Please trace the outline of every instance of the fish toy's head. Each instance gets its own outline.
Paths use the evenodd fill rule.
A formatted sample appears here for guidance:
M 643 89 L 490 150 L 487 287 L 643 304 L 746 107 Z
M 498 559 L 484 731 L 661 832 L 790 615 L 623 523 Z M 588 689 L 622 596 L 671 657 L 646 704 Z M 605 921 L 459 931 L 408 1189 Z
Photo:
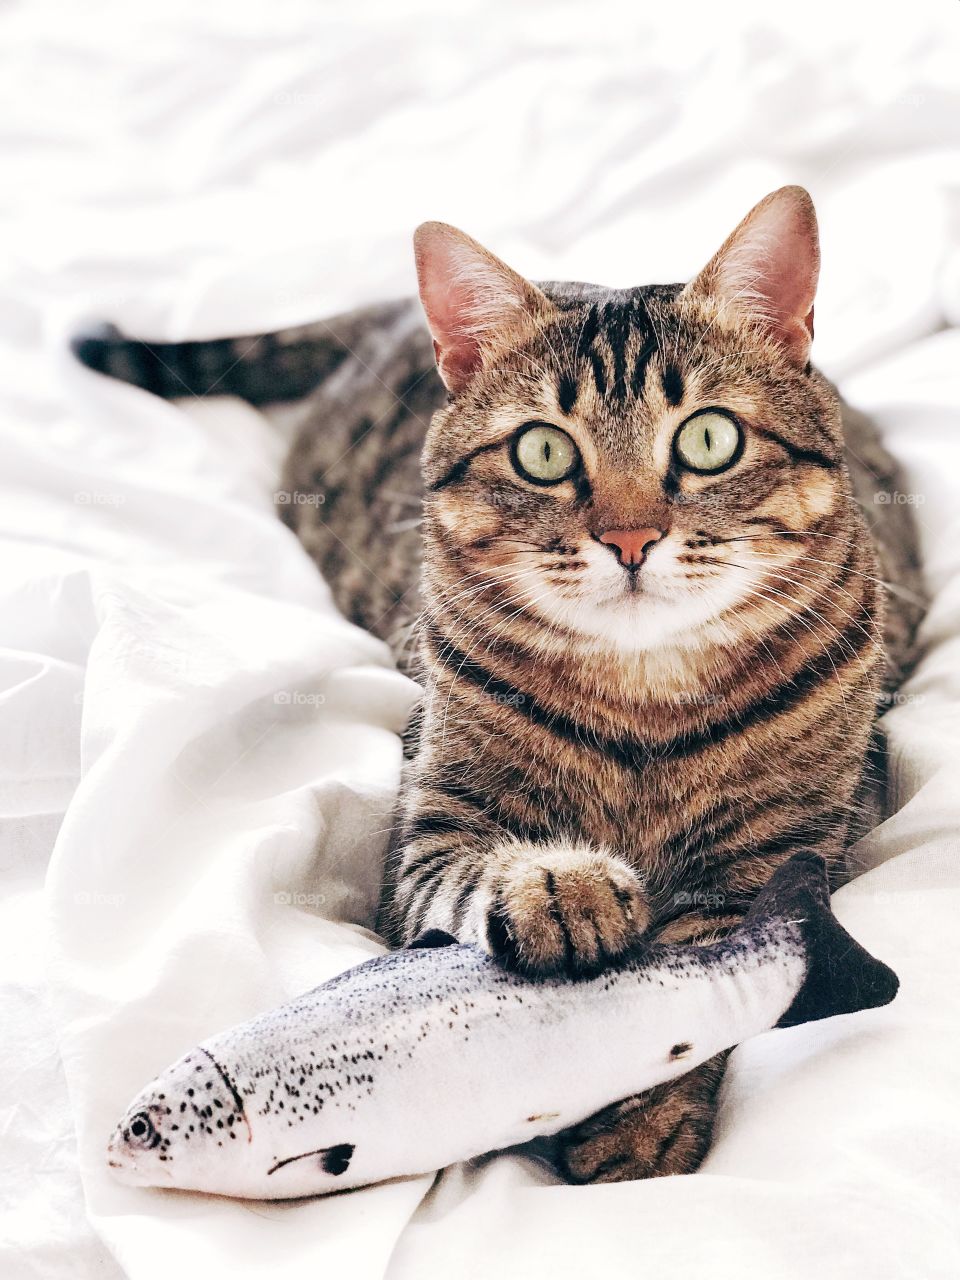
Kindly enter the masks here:
M 204 1049 L 195 1049 L 156 1079 L 136 1096 L 111 1136 L 107 1148 L 107 1163 L 116 1177 L 129 1185 L 202 1189 L 210 1182 L 209 1174 L 222 1165 L 228 1149 L 235 1163 L 250 1141 L 250 1132 L 240 1096 L 227 1076 Z
M 107 1146 L 108 1164 L 119 1179 L 131 1185 L 153 1186 L 173 1183 L 171 1172 L 167 1167 L 170 1161 L 169 1151 L 172 1144 L 171 1135 L 166 1132 L 170 1118 L 166 1114 L 166 1104 L 161 1096 L 149 1097 L 150 1091 L 146 1091 L 135 1100 L 114 1131 Z

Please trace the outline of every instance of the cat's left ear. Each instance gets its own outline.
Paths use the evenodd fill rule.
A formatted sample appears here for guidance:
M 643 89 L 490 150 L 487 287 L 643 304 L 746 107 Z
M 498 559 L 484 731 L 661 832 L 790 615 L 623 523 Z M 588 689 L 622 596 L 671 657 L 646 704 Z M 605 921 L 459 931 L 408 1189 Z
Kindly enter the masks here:
M 774 191 L 753 208 L 697 277 L 687 285 L 681 296 L 699 294 L 715 298 L 724 307 L 759 325 L 778 343 L 793 362 L 801 367 L 807 365 L 813 333 L 813 307 L 819 272 L 820 258 L 817 222 L 813 203 L 807 191 L 800 186 L 787 186 Z
M 422 224 L 415 233 L 414 245 L 421 300 L 434 341 L 438 369 L 447 388 L 454 393 L 463 390 L 480 369 L 516 341 L 531 324 L 549 318 L 555 311 L 544 293 L 459 229 L 437 221 Z

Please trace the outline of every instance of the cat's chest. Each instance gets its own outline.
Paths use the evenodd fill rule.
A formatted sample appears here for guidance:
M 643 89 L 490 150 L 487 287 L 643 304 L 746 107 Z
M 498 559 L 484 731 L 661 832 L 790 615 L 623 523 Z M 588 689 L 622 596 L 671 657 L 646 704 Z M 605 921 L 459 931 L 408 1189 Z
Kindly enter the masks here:
M 585 787 L 580 769 L 554 771 L 554 786 L 540 786 L 539 803 L 545 822 L 559 835 L 569 832 L 595 843 L 615 847 L 637 865 L 643 864 L 683 833 L 693 831 L 723 799 L 723 780 L 707 762 L 654 760 L 614 770 L 601 759 L 591 780 Z

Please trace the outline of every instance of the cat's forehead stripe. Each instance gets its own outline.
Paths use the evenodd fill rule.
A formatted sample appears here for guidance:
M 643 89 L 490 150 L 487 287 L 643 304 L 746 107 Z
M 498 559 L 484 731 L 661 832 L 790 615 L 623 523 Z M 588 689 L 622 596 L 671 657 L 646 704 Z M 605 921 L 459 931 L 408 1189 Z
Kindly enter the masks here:
M 642 294 L 638 292 L 635 296 L 609 298 L 588 304 L 576 328 L 571 361 L 579 378 L 588 370 L 599 397 L 621 404 L 642 396 L 647 365 L 659 346 L 656 330 Z M 577 397 L 572 394 L 569 369 L 560 373 L 559 401 L 567 413 Z M 566 316 L 564 323 L 571 323 Z

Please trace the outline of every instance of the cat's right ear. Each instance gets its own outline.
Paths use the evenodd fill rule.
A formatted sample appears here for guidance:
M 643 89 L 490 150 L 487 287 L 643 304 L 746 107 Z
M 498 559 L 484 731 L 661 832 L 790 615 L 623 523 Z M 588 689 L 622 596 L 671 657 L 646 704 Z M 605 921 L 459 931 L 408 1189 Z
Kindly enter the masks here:
M 681 293 L 681 298 L 697 293 L 706 294 L 720 303 L 722 310 L 737 313 L 771 338 L 799 368 L 808 362 L 813 332 L 813 310 L 820 263 L 817 222 L 813 203 L 808 193 L 799 186 L 786 186 L 768 195 L 751 210 L 703 270 Z
M 438 369 L 445 384 L 453 394 L 463 389 L 480 368 L 533 321 L 547 318 L 554 308 L 542 292 L 460 230 L 440 222 L 426 222 L 417 229 L 413 240 L 421 301 L 434 342 Z

